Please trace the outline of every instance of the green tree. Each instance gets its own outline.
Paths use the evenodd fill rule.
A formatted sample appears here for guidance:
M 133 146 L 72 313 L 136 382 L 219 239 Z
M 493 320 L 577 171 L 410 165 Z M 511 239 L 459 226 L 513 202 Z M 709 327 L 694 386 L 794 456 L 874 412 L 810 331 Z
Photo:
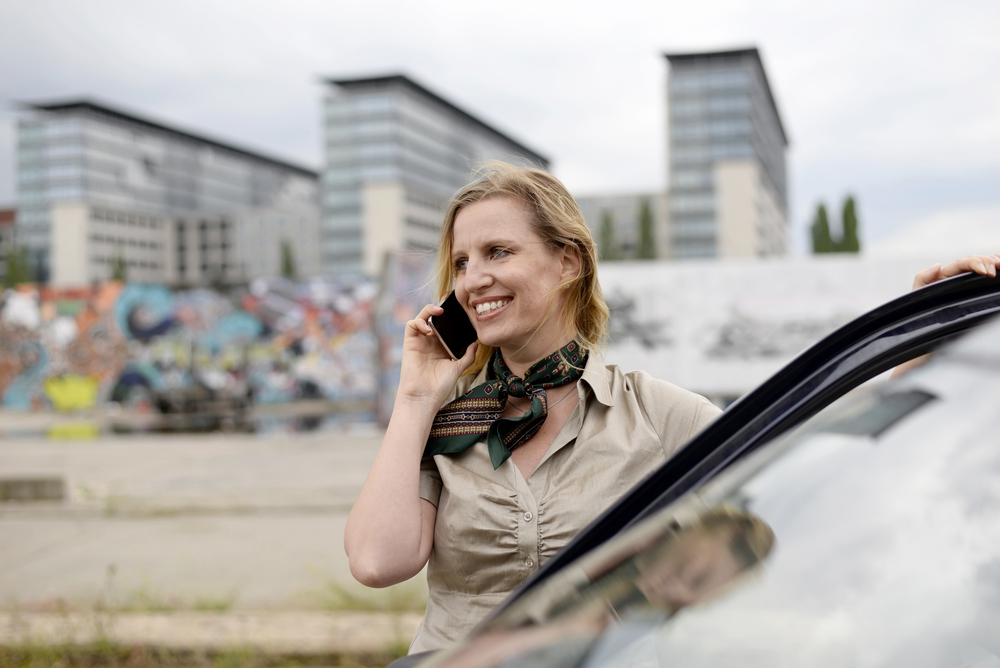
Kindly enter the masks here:
M 599 244 L 600 258 L 604 260 L 617 260 L 621 258 L 620 248 L 617 241 L 614 226 L 613 216 L 609 210 L 603 211 L 599 239 Z
M 636 257 L 639 259 L 655 259 L 657 255 L 653 214 L 651 208 L 648 198 L 643 198 L 640 204 L 639 227 L 639 245 Z
M 115 255 L 112 261 L 110 279 L 116 281 L 127 282 L 127 263 L 120 252 Z
M 860 250 L 860 241 L 858 235 L 858 222 L 856 214 L 854 197 L 848 196 L 844 203 L 842 218 L 842 225 L 843 235 L 837 244 L 837 249 L 839 252 L 852 253 L 858 253 Z
M 293 250 L 291 244 L 286 240 L 281 241 L 281 275 L 286 278 L 294 280 L 296 277 L 296 268 Z
M 21 246 L 16 248 L 12 248 L 7 259 L 7 269 L 4 286 L 9 288 L 24 283 L 32 282 L 29 249 L 25 246 Z
M 828 218 L 825 205 L 821 203 L 818 206 L 817 213 L 811 228 L 813 247 L 813 254 L 830 253 L 835 251 L 834 243 L 831 237 Z

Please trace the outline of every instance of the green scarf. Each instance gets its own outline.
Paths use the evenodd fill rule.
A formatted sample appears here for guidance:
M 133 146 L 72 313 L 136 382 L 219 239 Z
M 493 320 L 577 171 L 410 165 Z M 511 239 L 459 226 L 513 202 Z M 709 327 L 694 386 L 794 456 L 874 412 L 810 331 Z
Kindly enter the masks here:
M 575 340 L 529 368 L 524 379 L 514 376 L 504 361 L 499 349 L 495 350 L 489 362 L 486 382 L 472 388 L 461 397 L 445 405 L 435 416 L 424 453 L 424 458 L 439 454 L 455 454 L 463 452 L 480 440 L 481 435 L 486 434 L 489 453 L 495 470 L 510 457 L 512 451 L 535 435 L 545 421 L 548 410 L 547 390 L 563 386 L 580 378 L 589 353 Z M 530 397 L 530 410 L 521 417 L 502 418 L 508 396 Z

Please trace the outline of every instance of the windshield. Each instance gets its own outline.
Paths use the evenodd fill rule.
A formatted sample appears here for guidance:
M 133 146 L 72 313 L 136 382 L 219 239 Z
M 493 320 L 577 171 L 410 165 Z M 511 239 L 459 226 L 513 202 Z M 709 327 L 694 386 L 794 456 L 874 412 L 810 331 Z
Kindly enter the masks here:
M 971 368 L 943 367 L 930 373 L 957 386 L 952 401 L 939 400 L 923 386 L 901 385 L 858 392 L 835 403 L 786 438 L 759 451 L 702 487 L 566 568 L 515 603 L 469 641 L 435 659 L 434 664 L 450 666 L 759 665 L 965 665 L 1000 665 L 975 662 L 999 653 L 1000 603 L 1000 476 L 1000 382 L 983 388 L 982 373 L 974 380 Z M 977 389 L 963 392 L 962 380 Z M 952 424 L 967 425 L 958 434 Z

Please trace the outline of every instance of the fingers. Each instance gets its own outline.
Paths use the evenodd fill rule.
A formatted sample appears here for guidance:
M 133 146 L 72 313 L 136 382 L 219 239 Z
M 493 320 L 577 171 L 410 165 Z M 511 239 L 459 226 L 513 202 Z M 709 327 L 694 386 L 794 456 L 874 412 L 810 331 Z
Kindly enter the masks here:
M 942 268 L 942 278 L 950 277 L 967 272 L 973 272 L 992 277 L 996 276 L 997 257 L 994 255 L 972 255 L 956 260 Z
M 429 318 L 434 315 L 440 315 L 443 311 L 442 307 L 432 304 L 427 304 L 414 319 L 407 322 L 407 328 L 412 329 L 415 333 L 429 336 L 433 336 L 433 331 L 428 322 Z
M 916 274 L 912 288 L 916 289 L 928 285 L 942 279 L 951 277 L 968 272 L 972 272 L 986 276 L 997 277 L 997 269 L 1000 265 L 1000 254 L 993 254 L 989 255 L 972 255 L 954 261 L 944 266 L 937 264 Z

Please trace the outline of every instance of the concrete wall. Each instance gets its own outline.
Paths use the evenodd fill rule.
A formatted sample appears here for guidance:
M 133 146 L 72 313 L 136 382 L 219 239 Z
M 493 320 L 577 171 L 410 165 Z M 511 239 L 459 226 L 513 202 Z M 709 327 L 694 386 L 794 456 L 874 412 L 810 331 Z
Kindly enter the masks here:
M 90 262 L 90 251 L 88 240 L 90 229 L 90 211 L 87 204 L 80 202 L 55 204 L 51 209 L 51 264 L 52 268 L 51 285 L 58 287 L 83 286 L 91 281 Z
M 854 255 L 835 255 L 818 257 L 601 263 L 598 274 L 612 313 L 612 342 L 604 358 L 629 370 L 642 369 L 657 377 L 725 403 L 751 390 L 806 348 L 848 321 L 910 290 L 914 274 L 937 261 L 949 261 L 950 257 L 872 258 Z
M 377 182 L 364 184 L 362 195 L 362 207 L 364 242 L 364 270 L 368 276 L 378 276 L 381 271 L 386 253 L 398 249 L 403 238 L 404 200 L 403 184 L 396 182 Z

